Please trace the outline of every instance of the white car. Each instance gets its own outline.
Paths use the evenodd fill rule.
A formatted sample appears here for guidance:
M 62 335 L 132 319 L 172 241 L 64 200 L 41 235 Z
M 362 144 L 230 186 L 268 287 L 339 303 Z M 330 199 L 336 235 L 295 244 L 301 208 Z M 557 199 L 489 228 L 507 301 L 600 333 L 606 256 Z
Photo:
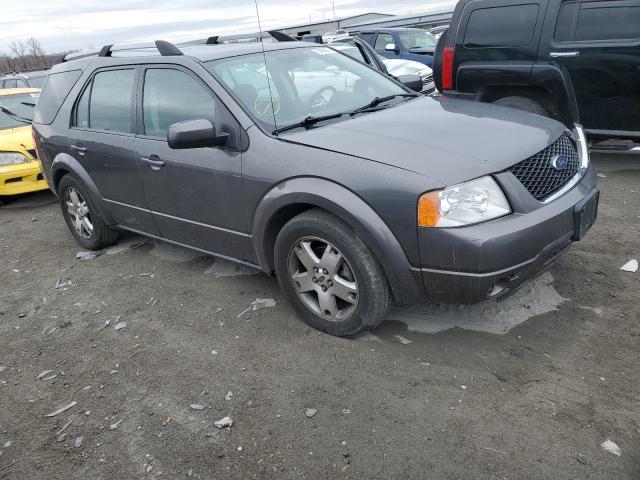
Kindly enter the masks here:
M 349 38 L 351 37 L 348 32 L 344 30 L 336 30 L 334 31 L 329 31 L 322 35 L 323 43 L 328 43 Z
M 384 63 L 390 75 L 397 77 L 401 75 L 416 74 L 422 78 L 423 84 L 422 94 L 432 95 L 436 90 L 433 76 L 433 72 L 431 68 L 419 62 L 409 60 L 397 59 L 388 59 L 383 57 L 379 57 Z

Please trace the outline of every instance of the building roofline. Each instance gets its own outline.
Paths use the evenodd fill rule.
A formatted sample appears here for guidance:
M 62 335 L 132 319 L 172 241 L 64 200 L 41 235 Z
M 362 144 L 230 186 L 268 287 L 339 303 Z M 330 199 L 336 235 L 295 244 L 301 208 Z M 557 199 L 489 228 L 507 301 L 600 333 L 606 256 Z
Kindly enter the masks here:
M 362 29 L 371 27 L 372 29 L 377 25 L 383 24 L 391 22 L 398 23 L 405 23 L 409 24 L 414 23 L 420 23 L 421 18 L 427 20 L 433 17 L 452 16 L 456 5 L 452 3 L 452 5 L 448 8 L 436 11 L 429 11 L 410 15 L 400 16 L 392 16 L 392 18 L 384 18 L 371 20 L 351 25 L 348 28 L 358 28 Z
M 332 23 L 338 23 L 346 21 L 357 18 L 362 16 L 371 15 L 378 15 L 389 18 L 394 16 L 393 15 L 376 12 L 367 12 L 361 14 L 344 17 L 333 19 L 327 19 L 319 21 L 286 26 L 281 28 L 273 29 L 271 30 L 277 30 L 281 31 L 293 29 L 297 29 L 303 27 L 310 27 Z

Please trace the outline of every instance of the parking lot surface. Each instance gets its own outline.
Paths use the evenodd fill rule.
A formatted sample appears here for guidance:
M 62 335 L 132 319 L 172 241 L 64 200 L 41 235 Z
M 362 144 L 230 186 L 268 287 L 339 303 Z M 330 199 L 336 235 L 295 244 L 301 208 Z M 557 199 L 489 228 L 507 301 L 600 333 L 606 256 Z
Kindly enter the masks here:
M 640 156 L 599 155 L 601 201 L 599 221 L 584 241 L 577 243 L 550 271 L 502 303 L 470 307 L 436 306 L 395 310 L 379 330 L 349 340 L 318 333 L 298 320 L 280 295 L 275 279 L 231 264 L 140 237 L 124 236 L 119 244 L 92 260 L 75 259 L 80 249 L 68 231 L 54 198 L 48 193 L 20 198 L 0 209 L 0 479 L 238 478 L 463 479 L 635 479 L 640 478 L 640 273 L 621 272 L 620 267 L 640 253 Z M 255 311 L 248 307 L 257 299 L 275 299 L 277 305 Z M 607 439 L 622 449 L 619 457 L 600 448 Z M 213 423 L 229 416 L 233 426 L 219 429 Z

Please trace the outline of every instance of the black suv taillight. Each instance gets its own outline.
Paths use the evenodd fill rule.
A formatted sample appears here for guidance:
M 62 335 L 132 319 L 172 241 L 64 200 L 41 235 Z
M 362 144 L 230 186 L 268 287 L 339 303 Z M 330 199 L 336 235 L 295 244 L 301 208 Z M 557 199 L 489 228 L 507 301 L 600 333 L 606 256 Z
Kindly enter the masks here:
M 445 47 L 443 52 L 442 73 L 442 90 L 449 90 L 453 89 L 453 79 L 454 57 L 454 47 Z

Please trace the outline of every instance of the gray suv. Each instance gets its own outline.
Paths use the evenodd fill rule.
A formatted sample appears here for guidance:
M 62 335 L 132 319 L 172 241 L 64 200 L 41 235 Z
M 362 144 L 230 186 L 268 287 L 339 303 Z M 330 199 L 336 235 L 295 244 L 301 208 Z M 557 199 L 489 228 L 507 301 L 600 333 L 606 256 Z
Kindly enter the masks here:
M 38 154 L 51 189 L 58 196 L 65 221 L 74 237 L 86 249 L 100 249 L 117 241 L 119 232 L 126 230 L 246 264 L 277 276 L 284 294 L 307 324 L 335 335 L 351 335 L 380 325 L 392 303 L 442 302 L 470 303 L 502 297 L 545 269 L 590 228 L 596 218 L 598 199 L 595 174 L 581 127 L 570 130 L 557 121 L 513 109 L 462 100 L 418 96 L 403 85 L 357 61 L 328 47 L 302 42 L 175 46 L 159 40 L 153 49 L 104 47 L 97 55 L 77 55 L 54 67 L 38 103 L 33 126 Z

